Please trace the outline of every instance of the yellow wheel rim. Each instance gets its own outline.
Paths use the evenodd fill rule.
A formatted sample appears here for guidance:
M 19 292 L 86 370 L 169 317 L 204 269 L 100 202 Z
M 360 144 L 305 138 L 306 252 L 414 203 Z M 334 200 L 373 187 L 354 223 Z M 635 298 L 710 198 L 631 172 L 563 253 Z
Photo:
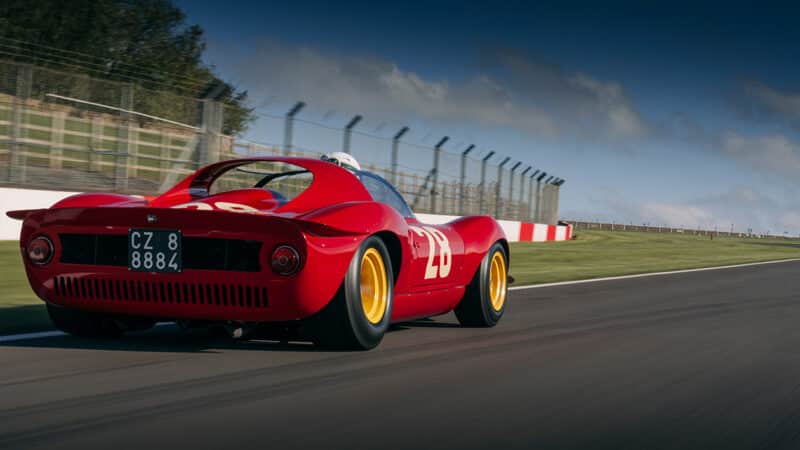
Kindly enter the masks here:
M 381 254 L 374 248 L 368 248 L 362 257 L 360 273 L 360 288 L 362 308 L 368 321 L 373 324 L 378 324 L 384 317 L 387 307 L 389 295 L 388 286 L 388 280 L 385 265 Z
M 503 308 L 507 293 L 507 275 L 505 259 L 501 251 L 496 251 L 492 256 L 490 264 L 490 273 L 489 294 L 491 303 L 494 310 L 498 312 Z

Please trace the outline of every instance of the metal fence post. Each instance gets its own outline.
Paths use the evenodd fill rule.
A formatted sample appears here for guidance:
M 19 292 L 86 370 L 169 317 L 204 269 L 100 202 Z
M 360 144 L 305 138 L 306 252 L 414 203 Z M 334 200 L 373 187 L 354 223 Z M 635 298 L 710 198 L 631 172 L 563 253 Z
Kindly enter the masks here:
M 115 164 L 115 188 L 119 191 L 128 189 L 128 169 L 131 153 L 130 134 L 131 120 L 131 116 L 127 111 L 133 110 L 134 100 L 134 90 L 132 84 L 126 83 L 121 85 L 120 107 L 122 110 L 120 117 L 121 121 L 118 131 Z
M 515 177 L 515 172 L 523 162 L 519 161 L 515 164 L 514 164 L 510 170 L 510 175 L 508 187 L 508 201 L 507 205 L 509 205 L 512 207 L 506 207 L 504 211 L 508 218 L 512 218 L 513 206 L 513 193 Z
M 479 208 L 479 214 L 484 215 L 485 193 L 485 186 L 486 168 L 487 162 L 495 153 L 494 151 L 490 151 L 482 160 L 481 171 L 480 191 Z
M 460 215 L 465 215 L 466 180 L 466 167 L 467 157 L 470 152 L 475 148 L 475 144 L 471 144 L 462 152 L 461 157 L 460 175 L 459 182 L 459 207 L 458 211 Z
M 542 189 L 543 191 L 542 196 L 543 200 L 542 211 L 542 216 L 543 223 L 550 224 L 552 223 L 550 211 L 552 200 L 552 182 L 555 176 L 549 176 L 545 181 Z
M 563 179 L 564 178 L 559 178 L 556 184 L 556 188 L 553 201 L 553 215 L 558 222 L 558 218 L 559 200 L 558 198 L 561 194 L 561 188 L 567 180 Z
M 528 200 L 527 202 L 528 206 L 527 215 L 527 220 L 535 222 L 533 214 L 534 214 L 534 205 L 533 203 L 535 198 L 533 194 L 534 190 L 533 184 L 534 180 L 540 172 L 538 169 L 533 172 L 529 178 Z
M 222 124 L 221 103 L 209 99 L 204 99 L 202 105 L 203 109 L 200 146 L 198 154 L 198 165 L 203 166 L 215 162 L 219 159 L 220 148 L 219 141 L 222 129 Z
M 536 179 L 536 199 L 534 215 L 534 223 L 542 223 L 541 217 L 542 205 L 542 180 L 547 176 L 547 172 L 542 172 Z
M 501 211 L 501 198 L 502 176 L 502 171 L 504 166 L 510 159 L 510 157 L 506 157 L 498 166 L 498 172 L 497 183 L 495 193 L 495 219 L 500 219 Z
M 556 177 L 550 182 L 548 186 L 547 214 L 548 224 L 557 224 L 557 216 L 556 212 L 557 208 L 556 202 L 557 188 L 557 184 L 560 179 Z
M 528 166 L 520 175 L 520 190 L 518 203 L 519 205 L 519 210 L 517 218 L 520 221 L 524 221 L 527 215 L 526 206 L 525 199 L 524 201 L 526 175 L 532 168 L 532 166 Z
M 31 91 L 33 74 L 32 66 L 28 65 L 19 65 L 17 71 L 16 84 L 14 101 L 12 105 L 11 124 L 11 141 L 9 162 L 5 179 L 9 181 L 23 183 L 26 178 L 26 163 L 25 153 L 27 150 L 25 144 L 21 142 L 26 136 L 25 117 L 24 110 L 28 99 L 31 95 Z
M 393 136 L 392 143 L 391 166 L 391 176 L 392 184 L 396 187 L 397 184 L 398 164 L 399 144 L 401 137 L 409 131 L 409 127 L 404 126 Z
M 51 139 L 49 155 L 50 160 L 49 165 L 50 169 L 55 169 L 57 170 L 62 168 L 63 155 L 64 133 L 66 114 L 64 111 L 56 111 L 52 113 L 51 132 Z
M 91 116 L 91 134 L 90 147 L 87 156 L 87 161 L 88 171 L 91 172 L 94 170 L 98 152 L 102 150 L 103 124 L 103 116 L 99 115 Z
M 438 204 L 437 199 L 439 194 L 438 190 L 439 172 L 439 168 L 441 148 L 449 139 L 449 136 L 444 136 L 436 145 L 434 148 L 434 153 L 433 172 L 431 192 L 431 213 L 436 214 L 438 210 L 437 208 Z
M 355 115 L 350 121 L 344 128 L 343 145 L 343 152 L 350 154 L 350 145 L 352 130 L 363 118 L 361 115 Z
M 284 137 L 283 151 L 286 156 L 290 155 L 292 149 L 293 143 L 293 128 L 294 118 L 299 111 L 307 104 L 301 101 L 295 104 L 287 113 L 285 118 Z
M 560 187 L 564 184 L 566 180 L 559 178 L 555 186 L 554 198 L 553 205 L 553 214 L 556 221 L 558 221 L 559 201 L 560 191 Z

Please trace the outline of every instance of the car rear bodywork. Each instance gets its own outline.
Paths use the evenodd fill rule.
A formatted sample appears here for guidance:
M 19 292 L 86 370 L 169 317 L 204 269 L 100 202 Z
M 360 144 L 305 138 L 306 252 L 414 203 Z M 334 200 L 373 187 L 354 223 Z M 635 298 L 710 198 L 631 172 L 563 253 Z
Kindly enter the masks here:
M 405 218 L 387 204 L 375 202 L 352 173 L 326 162 L 296 158 L 252 158 L 218 163 L 201 169 L 159 197 L 150 199 L 114 194 L 81 194 L 66 199 L 48 209 L 9 212 L 9 216 L 23 220 L 20 244 L 28 278 L 36 294 L 46 302 L 91 311 L 169 319 L 220 320 L 256 322 L 294 321 L 316 314 L 335 296 L 354 253 L 367 236 L 379 235 L 391 252 L 396 298 L 391 318 L 393 322 L 448 312 L 458 303 L 488 248 L 498 240 L 506 242 L 500 226 L 490 217 L 468 217 L 440 226 L 423 225 L 413 218 Z M 270 199 L 259 189 L 247 189 L 211 195 L 209 187 L 222 173 L 252 161 L 280 162 L 300 166 L 313 174 L 313 182 L 294 199 L 283 204 Z M 180 229 L 183 241 L 183 270 L 178 273 L 135 272 L 128 269 L 127 240 L 129 229 Z M 425 281 L 422 273 L 433 258 L 422 235 L 413 231 L 425 227 L 436 229 L 448 243 L 452 258 L 452 271 L 446 279 Z M 301 269 L 287 277 L 271 270 L 270 258 L 276 247 L 289 244 L 301 254 Z M 26 257 L 26 244 L 41 235 L 53 242 L 53 259 L 46 265 L 32 264 Z M 220 204 L 244 205 L 239 210 L 219 209 Z

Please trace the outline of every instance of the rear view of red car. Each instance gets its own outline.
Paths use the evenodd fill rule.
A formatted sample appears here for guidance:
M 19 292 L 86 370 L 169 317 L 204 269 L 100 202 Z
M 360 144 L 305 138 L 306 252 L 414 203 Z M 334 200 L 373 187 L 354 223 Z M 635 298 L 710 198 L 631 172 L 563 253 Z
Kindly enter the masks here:
M 291 329 L 321 346 L 345 349 L 369 349 L 379 344 L 390 323 L 443 314 L 453 310 L 462 324 L 472 326 L 494 326 L 504 313 L 508 278 L 509 248 L 502 230 L 493 218 L 484 216 L 465 217 L 443 225 L 427 225 L 418 221 L 398 192 L 379 176 L 362 170 L 348 170 L 328 162 L 310 159 L 272 157 L 224 161 L 202 168 L 162 195 L 152 199 L 114 194 L 89 193 L 72 196 L 46 209 L 8 212 L 9 216 L 23 221 L 20 243 L 28 278 L 33 289 L 46 304 L 54 324 L 65 332 L 82 336 L 116 336 L 127 330 L 144 330 L 158 321 L 173 320 L 185 325 Z

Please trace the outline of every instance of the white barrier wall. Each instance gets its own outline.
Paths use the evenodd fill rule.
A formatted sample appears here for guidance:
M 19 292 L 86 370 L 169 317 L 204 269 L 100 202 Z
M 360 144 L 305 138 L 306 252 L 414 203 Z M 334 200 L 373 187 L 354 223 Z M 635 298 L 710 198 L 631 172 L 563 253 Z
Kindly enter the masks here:
M 0 240 L 15 240 L 19 238 L 21 222 L 7 217 L 5 213 L 12 210 L 27 209 L 47 208 L 66 197 L 75 194 L 75 192 L 51 191 L 8 188 L 0 188 L 0 211 L 2 215 L 0 219 Z M 525 241 L 536 242 L 570 240 L 572 233 L 572 227 L 568 226 L 524 223 L 526 222 L 500 220 L 499 222 L 510 242 Z M 424 214 L 417 214 L 417 218 L 423 223 L 436 224 L 442 224 L 459 218 L 459 216 Z
M 558 225 L 536 224 L 524 222 L 500 220 L 498 222 L 503 229 L 509 242 L 534 242 L 557 241 L 570 240 L 572 235 L 572 225 Z M 419 220 L 424 223 L 435 224 L 442 224 L 459 218 L 459 216 L 424 214 L 415 214 Z
M 48 208 L 57 202 L 76 193 L 74 192 L 35 190 L 10 188 L 0 188 L 0 212 L 2 215 L 0 218 L 0 240 L 18 240 L 21 227 L 21 222 L 10 218 L 5 215 L 7 211 L 26 209 Z

